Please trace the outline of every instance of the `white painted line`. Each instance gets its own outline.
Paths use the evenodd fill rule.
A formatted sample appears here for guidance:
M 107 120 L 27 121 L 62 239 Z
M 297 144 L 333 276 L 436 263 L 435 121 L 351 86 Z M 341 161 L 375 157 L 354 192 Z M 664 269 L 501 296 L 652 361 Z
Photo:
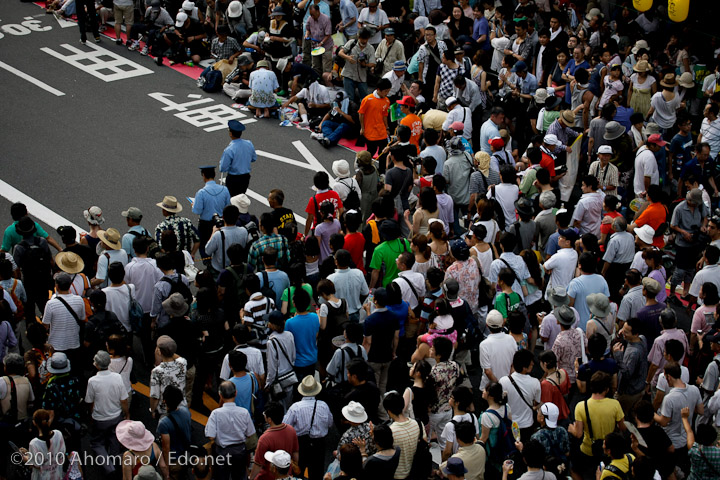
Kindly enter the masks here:
M 267 206 L 269 206 L 269 204 L 266 197 L 258 193 L 248 189 L 245 194 L 254 199 Z M 306 219 L 298 214 L 294 213 L 297 223 L 298 223 L 304 226 L 306 223 Z
M 328 174 L 329 179 L 332 181 L 333 177 L 309 150 L 300 140 L 292 142 L 293 145 L 305 159 L 309 166 L 310 170 L 317 172 L 319 171 L 323 171 Z
M 72 54 L 67 55 L 56 51 L 46 47 L 41 48 L 40 50 L 89 74 L 106 82 L 121 80 L 154 73 L 153 71 L 145 67 L 115 53 L 91 43 L 84 45 L 92 51 L 82 50 L 68 44 L 59 45 Z M 129 67 L 129 69 L 122 69 L 121 66 Z M 104 60 L 104 58 L 110 58 L 110 60 Z
M 77 22 L 72 21 L 61 18 L 59 18 L 53 15 L 53 16 L 56 20 L 62 29 L 63 28 L 67 28 L 77 26 Z
M 29 213 L 36 218 L 56 230 L 60 226 L 71 226 L 79 233 L 85 233 L 84 229 L 66 219 L 5 182 L 0 179 L 0 195 L 9 201 L 13 203 L 19 202 L 25 204 Z
M 29 75 L 1 61 L 0 62 L 0 68 L 1 68 L 43 89 L 44 90 L 57 96 L 64 96 L 64 93 Z

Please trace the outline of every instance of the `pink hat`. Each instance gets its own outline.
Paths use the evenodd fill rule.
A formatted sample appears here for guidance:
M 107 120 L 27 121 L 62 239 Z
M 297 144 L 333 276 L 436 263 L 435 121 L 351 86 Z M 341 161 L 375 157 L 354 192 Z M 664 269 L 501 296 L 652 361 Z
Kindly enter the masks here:
M 667 145 L 667 142 L 664 140 L 660 134 L 653 134 L 653 135 L 648 136 L 647 143 L 652 143 L 656 144 L 661 147 Z
M 122 445 L 130 450 L 137 451 L 145 451 L 154 443 L 154 437 L 152 433 L 146 429 L 144 424 L 140 421 L 124 420 L 117 425 L 116 430 L 116 436 L 118 440 Z
M 455 121 L 450 125 L 450 129 L 456 131 L 464 131 L 464 125 L 463 123 L 459 121 Z

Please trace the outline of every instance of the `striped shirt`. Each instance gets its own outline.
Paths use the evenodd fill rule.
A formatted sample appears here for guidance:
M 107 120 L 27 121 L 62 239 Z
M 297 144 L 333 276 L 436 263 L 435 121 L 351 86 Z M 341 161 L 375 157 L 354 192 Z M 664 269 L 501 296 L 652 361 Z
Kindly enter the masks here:
M 420 433 L 418 423 L 415 419 L 409 419 L 404 422 L 395 422 L 390 425 L 393 438 L 393 445 L 400 448 L 400 456 L 397 468 L 394 475 L 394 479 L 404 479 L 409 476 L 415 454 Z M 422 437 L 426 437 L 424 431 Z
M 314 397 L 305 397 L 300 401 L 292 404 L 284 416 L 283 423 L 293 426 L 295 429 L 298 437 L 308 435 L 312 438 L 321 438 L 326 436 L 333 422 L 333 417 L 327 404 L 323 401 L 318 400 Z
M 708 143 L 710 147 L 710 158 L 714 159 L 720 152 L 720 117 L 711 122 L 706 118 L 704 118 L 701 125 L 700 132 L 703 141 Z
M 85 304 L 82 298 L 76 295 L 70 294 L 55 294 L 46 304 L 43 316 L 42 323 L 50 326 L 48 342 L 57 351 L 65 351 L 80 348 L 80 329 L 79 324 L 64 304 L 57 298 L 62 298 L 73 309 L 79 320 L 86 319 Z

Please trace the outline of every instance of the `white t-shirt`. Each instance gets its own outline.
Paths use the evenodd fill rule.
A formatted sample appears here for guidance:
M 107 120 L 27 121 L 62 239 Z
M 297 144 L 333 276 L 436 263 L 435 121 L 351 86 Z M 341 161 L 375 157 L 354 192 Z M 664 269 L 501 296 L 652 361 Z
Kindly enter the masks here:
M 520 428 L 529 428 L 534 422 L 535 413 L 527 404 L 541 403 L 541 389 L 540 382 L 534 377 L 513 372 L 511 377 L 522 393 L 523 399 L 511 382 L 510 376 L 506 376 L 500 379 L 500 383 L 508 396 L 508 403 L 513 411 L 513 420 L 517 423 Z
M 656 387 L 658 391 L 663 391 L 661 392 L 667 393 L 669 389 L 667 381 L 664 372 L 659 375 Z M 689 381 L 689 371 L 687 367 L 681 365 L 681 379 L 686 385 Z
M 358 23 L 369 23 L 378 27 L 389 24 L 390 23 L 387 15 L 384 10 L 378 8 L 374 14 L 370 12 L 369 8 L 367 7 L 361 10 L 357 20 Z M 381 30 L 375 29 L 376 33 L 370 38 L 369 43 L 372 45 L 378 45 L 382 39 Z
M 659 173 L 655 156 L 646 146 L 642 146 L 637 152 L 635 160 L 635 172 L 633 185 L 636 195 L 647 190 L 644 183 L 644 177 L 650 177 L 650 182 L 653 186 L 659 184 Z
M 129 322 L 129 291 L 132 292 L 133 298 L 135 295 L 135 286 L 131 285 L 125 284 L 117 287 L 110 286 L 102 289 L 106 296 L 106 310 L 113 312 L 117 317 L 120 322 L 128 332 L 132 329 Z
M 93 404 L 92 414 L 92 418 L 97 421 L 108 421 L 118 418 L 122 412 L 121 401 L 128 398 L 128 392 L 125 387 L 121 376 L 117 373 L 107 370 L 99 372 L 88 380 L 85 402 Z
M 578 252 L 573 248 L 561 248 L 545 262 L 544 267 L 547 270 L 552 270 L 548 290 L 549 293 L 551 286 L 567 286 L 574 277 L 576 267 L 578 260 Z
M 636 252 L 634 256 L 633 261 L 630 268 L 633 269 L 637 269 L 643 277 L 647 273 L 648 267 L 646 262 L 642 255 L 643 255 L 643 251 L 641 250 Z
M 495 333 L 488 336 L 484 341 L 480 343 L 480 363 L 483 370 L 488 369 L 492 369 L 493 375 L 499 379 L 509 374 L 511 370 L 513 357 L 517 349 L 517 344 L 511 336 L 505 333 Z M 489 382 L 487 375 L 483 375 L 479 389 L 483 390 Z
M 442 432 L 441 436 L 445 441 L 446 443 L 452 443 L 453 447 L 453 455 L 457 452 L 459 447 L 455 433 L 455 426 L 452 421 L 459 423 L 462 422 L 470 422 L 475 426 L 476 436 L 480 435 L 479 421 L 475 415 L 470 413 L 466 413 L 461 415 L 456 415 L 452 417 L 451 421 L 447 422 Z
M 487 197 L 489 199 L 494 197 L 501 205 L 505 218 L 505 230 L 510 233 L 513 229 L 513 226 L 516 220 L 515 207 L 514 203 L 518 200 L 519 194 L 519 188 L 517 184 L 510 184 L 502 183 L 488 190 Z

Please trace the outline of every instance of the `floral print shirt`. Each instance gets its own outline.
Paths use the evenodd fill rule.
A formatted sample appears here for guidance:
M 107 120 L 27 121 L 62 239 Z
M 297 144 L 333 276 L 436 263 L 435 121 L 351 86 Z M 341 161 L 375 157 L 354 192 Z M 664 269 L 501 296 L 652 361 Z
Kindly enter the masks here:
M 552 351 L 556 354 L 557 360 L 557 368 L 566 370 L 572 384 L 576 379 L 575 368 L 574 364 L 576 359 L 582 356 L 582 351 L 581 342 L 584 343 L 585 348 L 587 348 L 587 338 L 582 331 L 576 328 L 561 331 L 557 336 L 552 348 Z
M 437 363 L 431 370 L 430 375 L 434 382 L 437 394 L 437 400 L 431 405 L 430 409 L 431 413 L 437 413 L 450 410 L 449 399 L 453 390 L 456 385 L 460 375 L 460 369 L 457 363 L 453 361 Z
M 453 278 L 459 283 L 459 297 L 466 301 L 471 308 L 474 315 L 478 310 L 479 286 L 481 277 L 479 268 L 474 259 L 471 258 L 465 261 L 456 261 L 446 270 L 446 278 Z

